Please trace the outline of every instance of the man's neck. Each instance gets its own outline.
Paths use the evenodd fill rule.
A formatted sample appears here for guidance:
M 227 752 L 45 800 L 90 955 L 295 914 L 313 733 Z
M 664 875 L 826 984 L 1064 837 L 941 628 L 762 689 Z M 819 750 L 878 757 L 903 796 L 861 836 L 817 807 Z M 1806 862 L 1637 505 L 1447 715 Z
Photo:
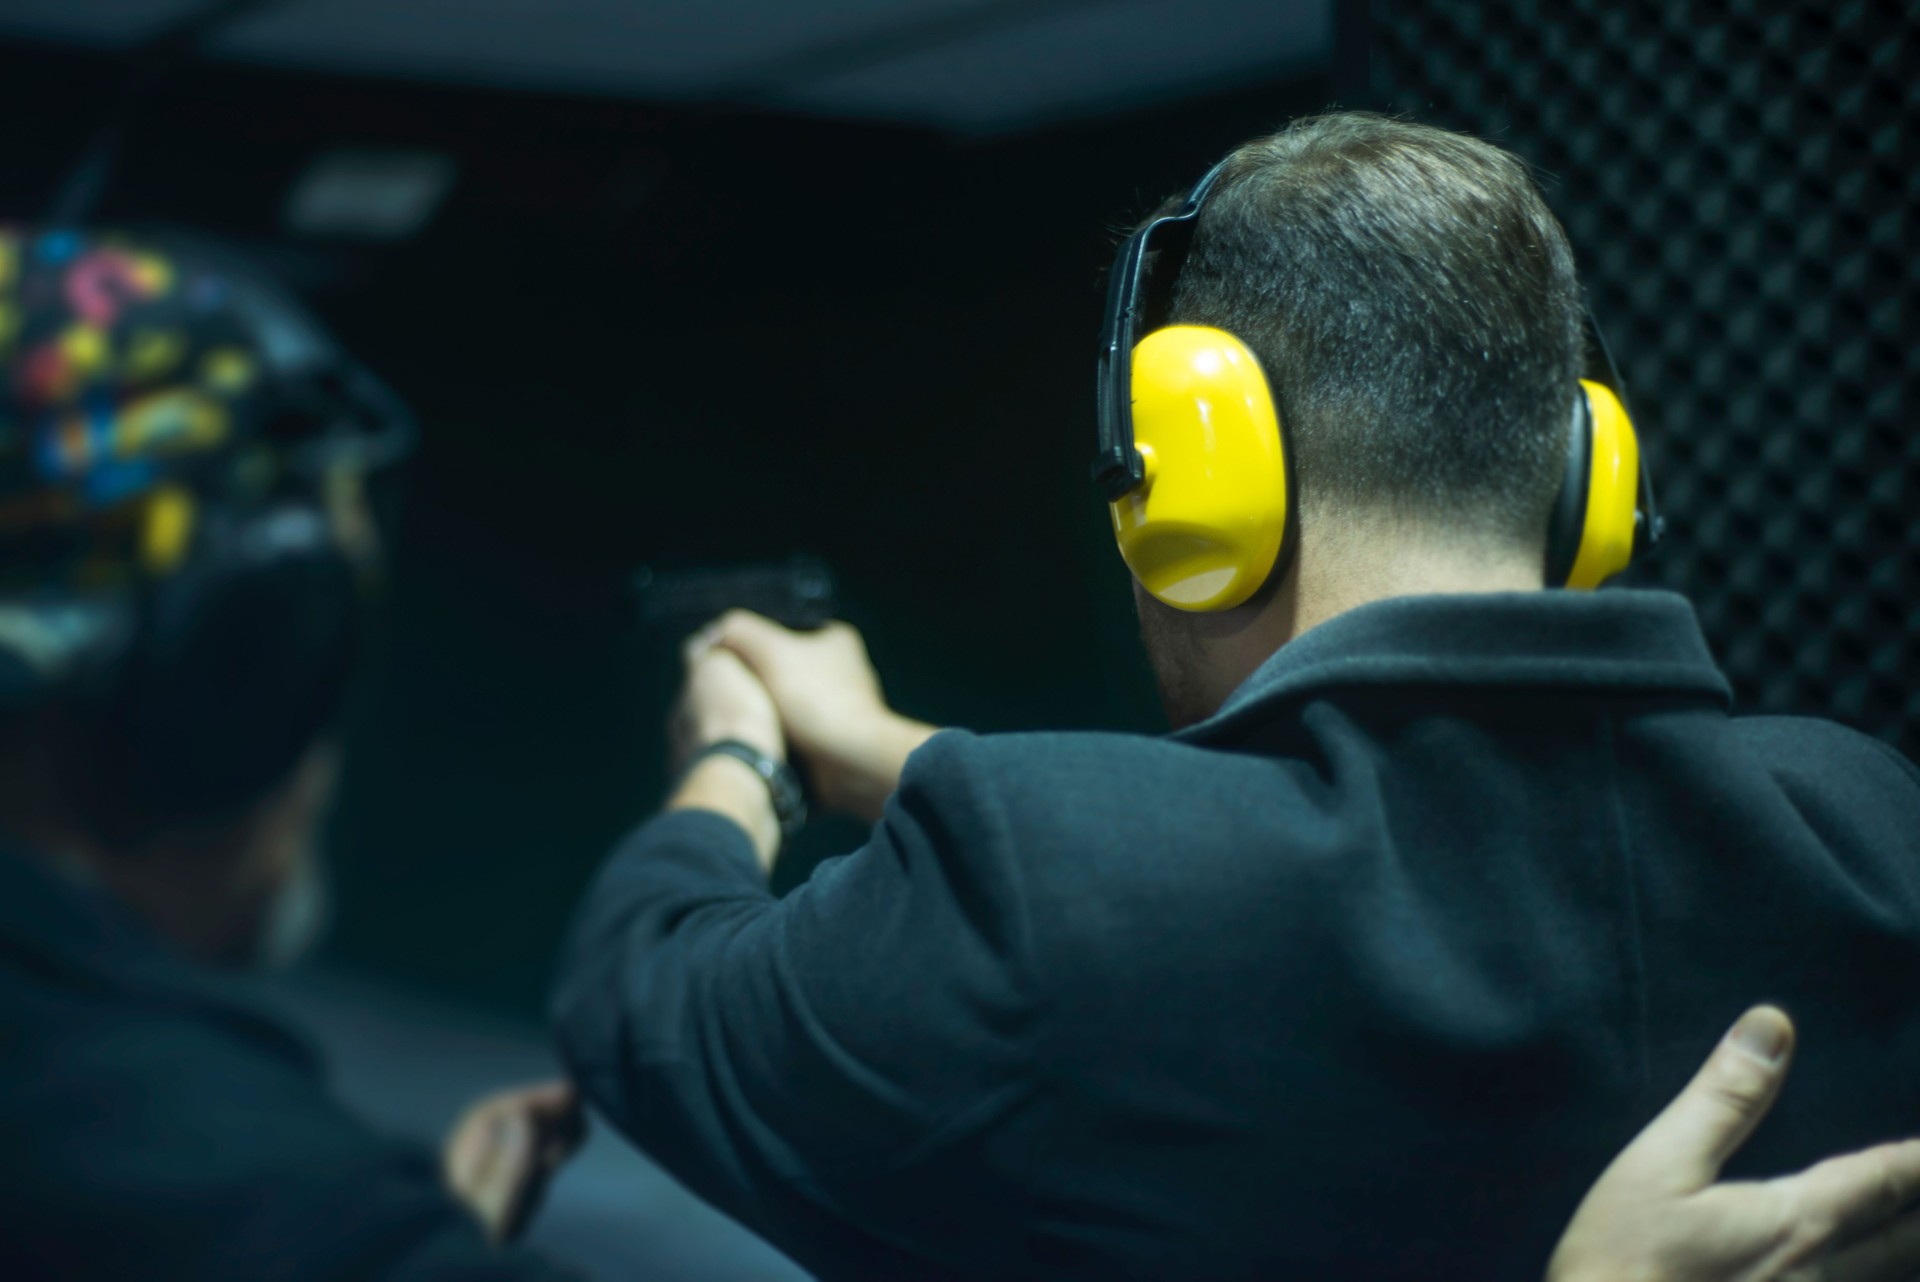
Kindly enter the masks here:
M 1421 595 L 1494 593 L 1542 589 L 1543 568 L 1529 555 L 1491 550 L 1484 544 L 1453 544 L 1405 531 L 1354 531 L 1350 528 L 1330 536 L 1325 530 L 1312 546 L 1303 548 L 1282 584 L 1239 609 L 1215 616 L 1186 616 L 1203 662 L 1187 678 L 1198 683 L 1185 689 L 1189 715 L 1208 715 L 1287 642 L 1349 611 L 1382 600 Z M 1170 706 L 1177 722 L 1184 719 Z
M 1351 554 L 1302 561 L 1287 641 L 1353 609 L 1378 601 L 1409 596 L 1490 593 L 1540 590 L 1543 586 L 1543 569 L 1536 560 L 1518 555 L 1503 555 L 1473 548 L 1454 549 L 1401 543 L 1368 549 L 1343 549 Z

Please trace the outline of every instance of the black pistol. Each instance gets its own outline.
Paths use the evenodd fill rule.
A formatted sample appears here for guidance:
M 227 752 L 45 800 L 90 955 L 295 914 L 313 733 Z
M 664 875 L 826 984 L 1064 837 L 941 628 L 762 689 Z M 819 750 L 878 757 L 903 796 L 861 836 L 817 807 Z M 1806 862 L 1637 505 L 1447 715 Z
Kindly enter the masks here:
M 746 609 L 797 630 L 816 630 L 835 617 L 837 609 L 835 581 L 828 567 L 817 558 L 796 554 L 782 561 L 703 570 L 659 571 L 643 567 L 633 577 L 643 628 L 658 639 L 678 641 L 730 609 Z

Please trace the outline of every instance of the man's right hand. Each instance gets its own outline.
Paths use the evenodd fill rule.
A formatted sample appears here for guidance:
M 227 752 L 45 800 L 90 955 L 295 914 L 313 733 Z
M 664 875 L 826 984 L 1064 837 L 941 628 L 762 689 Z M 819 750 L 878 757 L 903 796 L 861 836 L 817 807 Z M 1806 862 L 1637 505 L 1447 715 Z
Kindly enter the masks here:
M 934 733 L 934 727 L 902 717 L 887 705 L 860 633 L 844 623 L 833 623 L 815 632 L 793 632 L 759 615 L 733 610 L 703 631 L 699 640 L 720 646 L 737 655 L 771 692 L 790 746 L 824 806 L 875 821 L 895 788 L 908 755 Z

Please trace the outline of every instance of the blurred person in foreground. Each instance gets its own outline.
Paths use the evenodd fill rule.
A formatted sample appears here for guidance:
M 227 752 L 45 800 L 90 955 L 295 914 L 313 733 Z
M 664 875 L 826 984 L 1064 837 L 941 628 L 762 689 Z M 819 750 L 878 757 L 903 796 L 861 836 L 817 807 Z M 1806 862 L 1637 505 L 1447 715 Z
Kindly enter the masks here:
M 1565 506 L 1626 501 L 1615 544 L 1629 540 L 1639 513 L 1617 413 L 1588 389 L 1588 327 L 1565 235 L 1521 163 L 1481 141 L 1379 116 L 1332 115 L 1248 144 L 1127 243 L 1160 300 L 1119 362 L 1194 350 L 1130 402 L 1141 423 L 1132 479 L 1107 490 L 1173 735 L 937 733 L 889 708 L 858 636 L 843 627 L 802 635 L 735 614 L 694 640 L 680 730 L 684 773 L 664 810 L 618 849 L 584 900 L 561 966 L 553 1009 L 564 1054 L 592 1103 L 689 1186 L 825 1275 L 896 1278 L 1506 1278 L 1537 1271 L 1597 1170 L 1692 1071 L 1699 1033 L 1765 995 L 1805 1022 L 1802 1080 L 1741 1161 L 1749 1172 L 1779 1172 L 1920 1124 L 1920 773 L 1882 743 L 1818 720 L 1730 716 L 1730 694 L 1685 599 L 1661 592 L 1569 592 L 1587 553 L 1561 555 Z M 798 811 L 790 752 L 826 804 L 874 822 L 869 842 L 777 900 L 766 875 Z M 1602 473 L 1603 427 L 1622 466 Z
M 546 1176 L 577 1140 L 577 1101 L 563 1084 L 506 1093 L 475 1107 L 456 1129 L 441 1160 L 370 1132 L 328 1098 L 314 1053 L 223 971 L 290 960 L 313 939 L 324 913 L 314 835 L 337 771 L 332 726 L 350 677 L 363 592 L 378 564 L 361 478 L 409 444 L 404 411 L 285 298 L 204 247 L 64 232 L 0 231 L 0 1209 L 0 1277 L 232 1280 L 557 1277 L 538 1262 L 495 1247 L 523 1221 Z

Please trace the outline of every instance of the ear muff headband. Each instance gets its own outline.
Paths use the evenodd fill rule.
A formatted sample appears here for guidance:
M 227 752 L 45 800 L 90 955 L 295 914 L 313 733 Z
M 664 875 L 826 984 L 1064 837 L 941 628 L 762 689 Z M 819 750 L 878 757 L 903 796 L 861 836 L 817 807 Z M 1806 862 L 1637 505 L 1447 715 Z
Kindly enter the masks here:
M 1097 391 L 1098 451 L 1092 474 L 1114 501 L 1144 480 L 1144 465 L 1135 447 L 1132 396 L 1133 352 L 1137 343 L 1143 303 L 1146 258 L 1156 239 L 1166 242 L 1189 234 L 1207 197 L 1226 164 L 1224 159 L 1201 178 L 1175 213 L 1149 222 L 1123 244 L 1112 270 L 1101 338 Z

